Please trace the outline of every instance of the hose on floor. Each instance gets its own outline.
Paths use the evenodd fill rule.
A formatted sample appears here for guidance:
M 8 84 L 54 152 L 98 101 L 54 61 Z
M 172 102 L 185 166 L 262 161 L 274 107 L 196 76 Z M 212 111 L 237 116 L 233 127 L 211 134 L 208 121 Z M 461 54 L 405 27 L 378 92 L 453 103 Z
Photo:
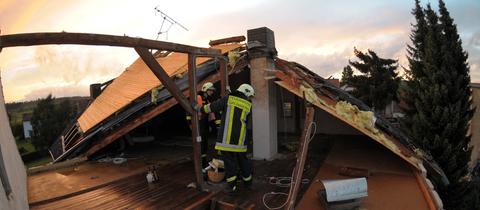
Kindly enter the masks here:
M 288 201 L 288 197 L 292 192 L 293 188 L 292 187 L 292 183 L 294 183 L 293 177 L 270 177 L 269 179 L 269 183 L 276 186 L 281 187 L 290 187 L 288 195 L 287 193 L 279 192 L 273 192 L 265 193 L 262 198 L 263 205 L 268 209 L 271 210 L 275 210 L 283 208 L 287 203 Z M 307 135 L 305 137 L 306 140 L 304 145 L 303 146 L 303 152 L 307 149 L 310 142 L 314 137 L 316 133 L 317 126 L 315 122 L 311 122 L 309 126 L 307 131 Z M 283 204 L 277 207 L 272 207 L 267 204 L 266 199 L 269 196 L 273 196 L 276 195 L 282 195 L 287 196 L 287 198 Z M 307 184 L 311 181 L 308 179 L 302 179 L 301 183 L 303 184 Z M 293 176 L 294 171 L 292 171 L 292 176 Z

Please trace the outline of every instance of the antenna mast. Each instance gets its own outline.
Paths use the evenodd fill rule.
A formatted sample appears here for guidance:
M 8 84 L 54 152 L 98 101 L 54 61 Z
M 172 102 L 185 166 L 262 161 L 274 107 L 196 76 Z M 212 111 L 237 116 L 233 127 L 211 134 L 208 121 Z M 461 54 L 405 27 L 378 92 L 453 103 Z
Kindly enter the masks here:
M 158 40 L 160 36 L 160 35 L 165 34 L 166 40 L 168 40 L 168 33 L 172 26 L 176 25 L 180 27 L 186 31 L 188 31 L 188 29 L 184 26 L 169 16 L 165 13 L 158 9 L 158 6 L 153 9 L 156 11 L 156 15 L 158 12 L 162 18 L 162 22 L 159 30 L 157 34 L 156 40 Z

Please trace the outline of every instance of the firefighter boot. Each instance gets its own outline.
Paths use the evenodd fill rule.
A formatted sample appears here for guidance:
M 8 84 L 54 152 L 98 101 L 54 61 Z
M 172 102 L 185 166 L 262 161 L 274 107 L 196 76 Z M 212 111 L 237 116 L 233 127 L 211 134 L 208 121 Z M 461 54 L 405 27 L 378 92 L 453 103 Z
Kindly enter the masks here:
M 227 186 L 225 190 L 224 191 L 225 194 L 232 196 L 236 195 L 238 191 L 237 184 L 236 177 L 231 177 L 233 178 L 227 179 Z
M 242 177 L 243 179 L 244 185 L 247 190 L 252 191 L 255 189 L 252 186 L 252 175 L 249 175 L 251 176 L 244 178 L 246 177 Z

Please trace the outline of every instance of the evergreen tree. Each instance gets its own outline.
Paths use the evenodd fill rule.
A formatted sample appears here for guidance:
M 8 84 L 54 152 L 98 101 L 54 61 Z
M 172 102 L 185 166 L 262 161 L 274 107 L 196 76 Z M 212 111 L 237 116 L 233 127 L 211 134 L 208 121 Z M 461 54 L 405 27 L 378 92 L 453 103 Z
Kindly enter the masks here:
M 443 1 L 440 1 L 440 19 L 428 3 L 427 8 L 423 12 L 418 0 L 412 13 L 415 17 L 417 22 L 414 26 L 410 37 L 412 44 L 407 47 L 408 53 L 409 68 L 407 72 L 407 81 L 402 95 L 409 108 L 405 109 L 406 117 L 403 123 L 405 129 L 422 149 L 430 153 L 444 171 L 451 182 L 447 187 L 437 183 L 437 189 L 447 209 L 479 209 L 478 202 L 478 190 L 473 186 L 478 186 L 464 178 L 468 175 L 468 164 L 471 150 L 469 146 L 470 136 L 468 136 L 469 122 L 473 114 L 470 98 L 471 94 L 470 85 L 469 68 L 467 62 L 467 56 L 461 46 L 461 42 L 456 29 Z
M 45 98 L 39 100 L 36 107 L 34 108 L 31 121 L 32 125 L 33 131 L 32 143 L 38 151 L 43 151 L 47 149 L 51 144 L 55 138 L 57 138 L 55 130 L 59 128 L 52 128 L 56 123 L 56 115 L 55 110 L 54 99 L 51 94 Z
M 407 104 L 404 110 L 405 116 L 401 122 L 407 134 L 411 136 L 419 136 L 413 132 L 417 131 L 414 127 L 413 119 L 417 114 L 417 109 L 415 103 L 415 99 L 418 98 L 417 93 L 419 86 L 419 81 L 425 77 L 425 73 L 423 71 L 423 64 L 425 48 L 425 40 L 427 32 L 427 24 L 425 18 L 425 14 L 422 7 L 420 5 L 419 0 L 415 0 L 415 8 L 411 11 L 416 20 L 416 24 L 412 25 L 412 32 L 410 35 L 411 45 L 407 45 L 407 57 L 409 64 L 409 69 L 404 69 L 406 78 L 407 79 L 401 87 L 400 95 L 405 104 Z
M 49 148 L 55 139 L 57 139 L 61 134 L 65 127 L 69 125 L 71 120 L 75 117 L 76 112 L 69 99 L 65 99 L 56 105 L 55 103 L 55 99 L 52 95 L 48 95 L 47 97 L 38 101 L 37 105 L 33 111 L 32 118 L 32 123 L 33 133 L 32 142 L 38 151 L 43 151 Z
M 346 81 L 350 81 L 353 77 L 353 72 L 352 68 L 348 65 L 345 67 L 344 68 L 342 72 L 341 84 L 342 86 L 346 84 Z
M 342 83 L 348 85 L 354 89 L 351 93 L 371 107 L 375 110 L 384 110 L 387 105 L 393 100 L 397 100 L 397 90 L 400 82 L 400 78 L 396 70 L 398 67 L 397 61 L 392 59 L 387 59 L 381 58 L 373 51 L 369 49 L 367 54 L 360 51 L 358 51 L 355 47 L 354 52 L 359 61 L 349 61 L 349 65 L 344 68 L 342 75 Z M 362 74 L 360 75 L 353 75 L 352 66 Z
M 446 84 L 449 88 L 448 95 L 452 104 L 450 110 L 455 117 L 454 119 L 444 132 L 449 138 L 452 149 L 452 155 L 450 159 L 454 158 L 455 161 L 449 160 L 446 173 L 453 182 L 446 190 L 445 195 L 451 198 L 446 203 L 447 209 L 480 209 L 478 202 L 479 197 L 480 198 L 478 182 L 461 179 L 468 175 L 468 162 L 470 161 L 471 153 L 470 143 L 471 137 L 468 132 L 470 125 L 470 121 L 473 117 L 474 111 L 472 107 L 469 69 L 467 53 L 463 50 L 461 41 L 456 26 L 447 9 L 443 0 L 439 0 L 439 11 L 440 15 L 439 20 L 442 33 L 443 41 L 441 50 L 442 54 L 441 71 L 446 72 Z

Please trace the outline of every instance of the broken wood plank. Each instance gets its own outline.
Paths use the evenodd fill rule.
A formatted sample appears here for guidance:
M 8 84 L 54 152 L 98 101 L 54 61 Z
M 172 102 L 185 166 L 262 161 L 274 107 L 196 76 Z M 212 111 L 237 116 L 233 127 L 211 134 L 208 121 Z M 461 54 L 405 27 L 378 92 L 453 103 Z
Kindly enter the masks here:
M 292 187 L 291 185 L 285 208 L 287 210 L 293 210 L 295 206 L 295 203 L 299 189 L 300 189 L 305 163 L 308 151 L 308 146 L 312 136 L 316 134 L 311 134 L 314 124 L 313 123 L 315 112 L 315 108 L 310 105 L 306 107 L 306 112 L 305 116 L 304 127 L 300 139 L 299 138 L 300 144 L 297 153 L 297 157 L 296 165 L 294 168 L 292 176 Z
M 135 47 L 161 50 L 165 50 L 174 52 L 191 53 L 204 56 L 221 56 L 220 50 L 196 47 L 192 46 L 168 42 L 123 36 L 119 36 L 100 34 L 78 33 L 56 32 L 52 33 L 29 33 L 5 35 L 0 36 L 0 49 L 9 47 L 41 45 L 56 44 L 67 44 L 90 45 L 101 45 L 123 47 L 128 47 L 137 48 Z

